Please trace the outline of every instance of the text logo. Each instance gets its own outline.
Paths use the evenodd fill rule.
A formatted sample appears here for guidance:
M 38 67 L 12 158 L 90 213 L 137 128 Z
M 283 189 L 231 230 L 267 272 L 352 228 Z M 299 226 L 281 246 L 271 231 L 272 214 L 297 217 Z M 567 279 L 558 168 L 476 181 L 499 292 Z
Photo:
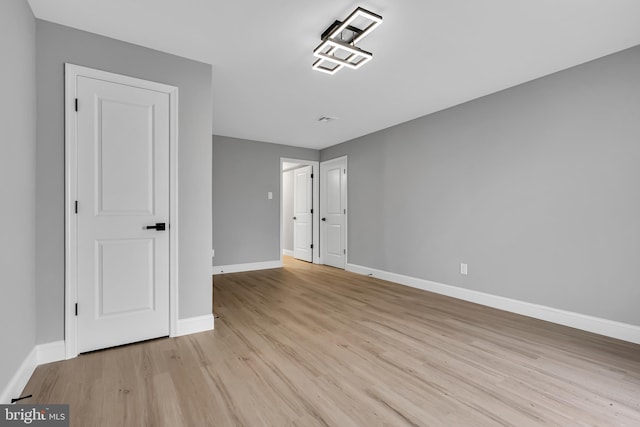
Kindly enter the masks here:
M 0 427 L 19 426 L 59 427 L 69 427 L 69 404 L 43 405 L 15 404 L 17 405 L 0 405 Z

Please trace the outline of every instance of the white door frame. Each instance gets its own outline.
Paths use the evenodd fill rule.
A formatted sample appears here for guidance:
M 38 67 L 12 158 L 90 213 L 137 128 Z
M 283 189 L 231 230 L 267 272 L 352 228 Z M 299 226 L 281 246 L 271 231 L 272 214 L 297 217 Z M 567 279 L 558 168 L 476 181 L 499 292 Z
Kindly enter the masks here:
M 349 175 L 348 170 L 348 157 L 349 156 L 345 155 L 320 162 L 320 166 L 321 170 L 324 164 L 332 161 L 344 159 L 345 176 L 343 181 L 344 185 L 344 207 L 345 211 L 344 218 L 344 234 L 345 266 L 345 270 L 348 263 L 349 250 L 348 249 L 348 217 L 349 213 L 348 202 L 348 179 Z
M 292 163 L 296 163 L 300 165 L 311 165 L 313 170 L 313 181 L 312 185 L 313 201 L 313 223 L 312 242 L 313 246 L 312 257 L 313 264 L 320 264 L 319 239 L 320 226 L 319 215 L 319 187 L 320 175 L 319 162 L 299 159 L 285 158 L 281 157 L 279 166 L 280 186 L 280 246 L 279 250 L 280 256 L 280 263 L 282 266 L 283 258 L 283 216 L 284 208 L 283 185 L 283 163 L 287 162 Z
M 83 76 L 146 89 L 168 94 L 169 100 L 170 118 L 169 153 L 170 157 L 169 174 L 170 209 L 169 214 L 169 270 L 169 312 L 170 336 L 177 336 L 178 302 L 178 88 L 163 84 L 65 63 L 65 350 L 67 359 L 77 357 L 77 318 L 75 314 L 75 305 L 77 301 L 77 276 L 78 266 L 77 262 L 78 242 L 77 217 L 75 213 L 75 202 L 77 198 L 77 116 L 75 111 L 77 94 L 77 78 Z

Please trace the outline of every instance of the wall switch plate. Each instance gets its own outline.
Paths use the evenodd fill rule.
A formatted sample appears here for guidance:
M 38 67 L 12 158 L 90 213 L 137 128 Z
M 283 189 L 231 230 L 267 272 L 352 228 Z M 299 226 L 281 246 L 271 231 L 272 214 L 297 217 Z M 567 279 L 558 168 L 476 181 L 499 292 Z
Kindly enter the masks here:
M 215 251 L 216 250 L 212 249 L 212 257 L 215 257 Z
M 465 275 L 467 275 L 468 274 L 468 270 L 467 265 L 466 263 L 461 263 L 460 266 L 460 274 Z
M 268 192 L 268 198 L 269 200 L 273 199 L 273 192 Z

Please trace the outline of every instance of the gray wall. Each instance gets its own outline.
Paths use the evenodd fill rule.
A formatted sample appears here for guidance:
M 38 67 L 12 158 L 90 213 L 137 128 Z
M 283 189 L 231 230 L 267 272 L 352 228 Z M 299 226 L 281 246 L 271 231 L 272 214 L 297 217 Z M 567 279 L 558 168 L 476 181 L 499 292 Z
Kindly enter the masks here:
M 213 247 L 215 251 L 214 266 L 280 260 L 280 193 L 281 157 L 318 161 L 319 152 L 314 150 L 213 135 Z M 273 192 L 273 199 L 268 201 L 267 196 L 268 191 Z
M 294 222 L 292 218 L 294 214 L 293 195 L 293 183 L 294 175 L 293 170 L 283 172 L 282 191 L 283 208 L 282 237 L 282 246 L 284 250 L 293 251 L 293 230 Z
M 61 340 L 64 336 L 64 120 L 64 90 L 63 69 L 66 62 L 177 86 L 179 90 L 179 275 L 179 318 L 187 318 L 211 313 L 211 151 L 212 116 L 211 97 L 212 66 L 44 21 L 37 21 L 37 55 L 38 63 L 37 82 L 38 100 L 37 123 L 38 137 L 37 160 L 38 173 L 37 182 L 37 306 L 38 312 L 37 339 L 39 343 Z
M 0 270 L 2 274 L 0 285 L 0 326 L 1 332 L 0 369 L 0 393 L 4 390 L 13 375 L 35 345 L 36 316 L 35 303 L 35 226 L 36 132 L 34 122 L 36 111 L 35 71 L 36 67 L 36 26 L 34 16 L 25 0 L 2 0 L 0 4 L 0 50 L 2 57 L 2 66 L 0 70 L 0 81 L 4 82 L 3 95 L 0 99 L 0 123 L 2 147 L 0 158 L 0 219 L 3 229 L 0 241 Z
M 323 150 L 322 161 L 348 154 L 349 170 L 349 263 L 360 265 L 640 326 L 640 277 L 638 270 L 640 251 L 640 46 L 625 51 L 525 84 L 465 104 Z M 468 262 L 469 276 L 459 275 L 459 262 Z

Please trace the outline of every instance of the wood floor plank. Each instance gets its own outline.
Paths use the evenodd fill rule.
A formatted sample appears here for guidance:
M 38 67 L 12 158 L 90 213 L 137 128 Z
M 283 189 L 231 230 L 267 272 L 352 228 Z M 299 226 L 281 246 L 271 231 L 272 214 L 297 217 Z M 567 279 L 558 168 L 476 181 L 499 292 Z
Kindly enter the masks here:
M 285 258 L 285 268 L 223 275 L 214 277 L 216 330 L 173 339 L 160 339 L 81 355 L 77 358 L 38 367 L 23 393 L 34 395 L 30 403 L 69 403 L 73 426 L 541 426 L 640 426 L 640 346 L 331 268 Z

